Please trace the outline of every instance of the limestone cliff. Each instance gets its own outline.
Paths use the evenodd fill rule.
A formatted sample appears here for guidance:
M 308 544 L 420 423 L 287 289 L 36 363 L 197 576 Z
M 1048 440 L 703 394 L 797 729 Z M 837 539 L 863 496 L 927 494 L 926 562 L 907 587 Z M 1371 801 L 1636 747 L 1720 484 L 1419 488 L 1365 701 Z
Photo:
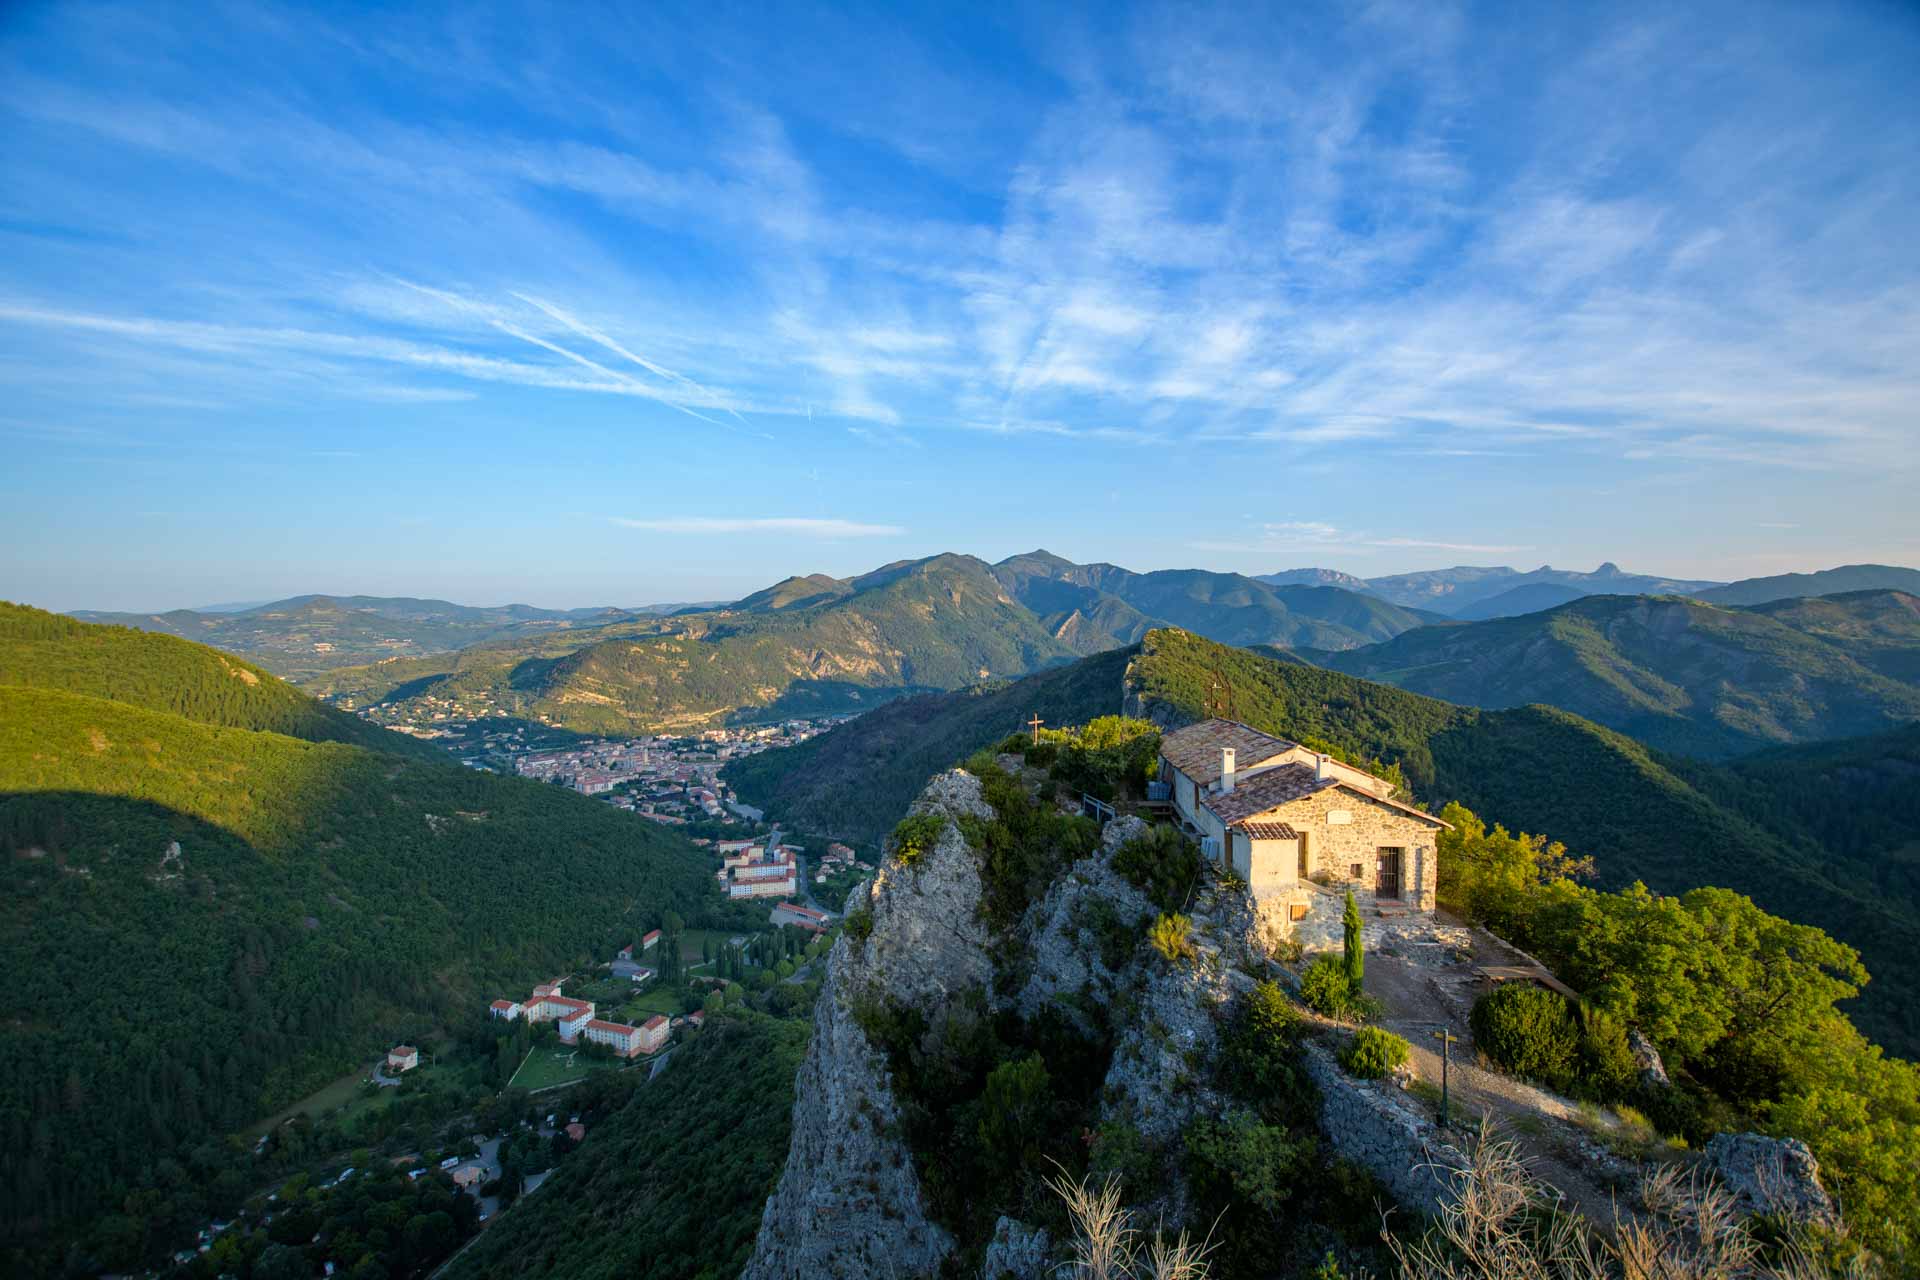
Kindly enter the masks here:
M 929 1219 L 918 1174 L 898 1130 L 898 1112 L 884 1061 L 854 1019 L 854 1008 L 861 999 L 888 998 L 935 1008 L 953 994 L 988 983 L 992 970 L 979 911 L 981 886 L 975 858 L 954 822 L 949 820 L 934 848 L 909 867 L 889 861 L 868 889 L 866 901 L 849 900 L 848 911 L 870 911 L 872 930 L 863 939 L 844 932 L 835 944 L 815 1013 L 814 1034 L 797 1080 L 793 1129 L 786 1169 L 767 1206 L 744 1280 L 921 1275 L 934 1271 L 954 1248 L 949 1235 Z M 913 809 L 954 819 L 964 815 L 991 817 L 976 779 L 957 771 L 937 777 Z

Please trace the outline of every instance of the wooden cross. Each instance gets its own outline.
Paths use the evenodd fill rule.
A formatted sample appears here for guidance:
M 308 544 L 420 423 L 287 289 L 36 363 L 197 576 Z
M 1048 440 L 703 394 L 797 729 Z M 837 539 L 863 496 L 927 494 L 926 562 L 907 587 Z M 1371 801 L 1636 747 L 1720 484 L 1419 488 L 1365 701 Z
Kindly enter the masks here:
M 1045 724 L 1044 720 L 1038 717 L 1036 713 L 1028 723 L 1032 730 L 1032 740 L 1036 745 L 1038 742 L 1038 736 L 1041 726 Z

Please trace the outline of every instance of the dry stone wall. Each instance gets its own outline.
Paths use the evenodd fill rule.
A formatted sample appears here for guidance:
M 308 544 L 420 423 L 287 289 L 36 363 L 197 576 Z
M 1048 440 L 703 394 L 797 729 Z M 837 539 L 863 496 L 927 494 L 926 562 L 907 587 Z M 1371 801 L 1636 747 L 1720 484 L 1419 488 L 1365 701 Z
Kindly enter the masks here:
M 1403 1205 L 1429 1213 L 1437 1211 L 1454 1182 L 1453 1171 L 1467 1168 L 1467 1156 L 1444 1136 L 1436 1125 L 1413 1107 L 1392 1083 L 1360 1080 L 1346 1074 L 1326 1047 L 1307 1041 L 1301 1048 L 1303 1066 L 1321 1093 L 1320 1126 L 1327 1141 L 1339 1154 L 1368 1170 L 1384 1184 Z

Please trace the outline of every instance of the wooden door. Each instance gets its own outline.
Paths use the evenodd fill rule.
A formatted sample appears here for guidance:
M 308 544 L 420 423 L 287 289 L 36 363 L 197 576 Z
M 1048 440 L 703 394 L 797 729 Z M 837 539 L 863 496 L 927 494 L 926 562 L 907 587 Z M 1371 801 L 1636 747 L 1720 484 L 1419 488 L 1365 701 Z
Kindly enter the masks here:
M 1403 850 L 1399 848 L 1381 848 L 1377 850 L 1376 869 L 1376 897 L 1383 899 L 1397 899 L 1400 895 L 1401 868 Z

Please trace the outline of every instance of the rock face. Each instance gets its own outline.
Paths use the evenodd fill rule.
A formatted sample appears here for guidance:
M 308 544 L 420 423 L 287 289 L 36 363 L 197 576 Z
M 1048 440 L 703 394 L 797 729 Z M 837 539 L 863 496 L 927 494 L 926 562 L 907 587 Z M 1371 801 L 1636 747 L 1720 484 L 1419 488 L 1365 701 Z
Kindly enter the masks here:
M 1022 933 L 1032 940 L 1030 974 L 1014 1000 L 1020 1015 L 1030 1020 L 1051 1003 L 1088 1030 L 1082 1004 L 1109 1005 L 1124 982 L 1125 959 L 1116 970 L 1103 959 L 1102 932 L 1113 934 L 1116 952 L 1121 941 L 1137 942 L 1154 910 L 1141 893 L 1111 869 L 1110 858 L 1118 848 L 1146 830 L 1146 824 L 1131 816 L 1107 823 L 1100 851 L 1076 862 L 1027 913 L 1022 922 Z
M 1776 1139 L 1755 1133 L 1725 1134 L 1714 1135 L 1705 1148 L 1706 1159 L 1746 1213 L 1763 1213 L 1824 1226 L 1837 1225 L 1840 1215 L 1819 1180 L 1819 1165 L 1808 1147 L 1798 1139 Z
M 993 972 L 979 915 L 981 889 L 976 863 L 955 822 L 950 821 L 934 847 L 910 867 L 889 862 L 872 881 L 866 901 L 874 926 L 864 941 L 844 933 L 835 945 L 814 1017 L 814 1033 L 796 1083 L 793 1131 L 784 1175 L 767 1205 L 744 1280 L 789 1280 L 933 1273 L 952 1252 L 953 1241 L 930 1217 L 910 1152 L 896 1135 L 898 1114 L 885 1062 L 854 1019 L 853 1009 L 862 998 L 890 999 L 934 1009 L 962 991 L 987 984 Z M 977 780 L 957 771 L 937 778 L 914 809 L 923 814 L 990 816 Z

